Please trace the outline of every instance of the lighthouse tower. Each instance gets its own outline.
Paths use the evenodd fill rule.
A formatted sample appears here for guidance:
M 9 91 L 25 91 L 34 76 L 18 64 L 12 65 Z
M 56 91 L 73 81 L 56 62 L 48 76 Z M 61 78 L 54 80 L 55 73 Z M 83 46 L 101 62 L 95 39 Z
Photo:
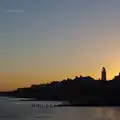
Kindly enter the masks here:
M 101 80 L 106 81 L 106 70 L 104 66 L 102 69 L 101 76 Z

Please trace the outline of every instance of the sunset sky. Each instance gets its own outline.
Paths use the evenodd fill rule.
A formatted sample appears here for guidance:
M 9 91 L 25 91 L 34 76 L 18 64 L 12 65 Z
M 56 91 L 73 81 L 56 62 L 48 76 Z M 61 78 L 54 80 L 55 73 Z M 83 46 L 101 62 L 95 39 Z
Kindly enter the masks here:
M 80 75 L 87 76 L 91 76 L 96 79 L 100 78 L 100 73 L 103 66 L 107 68 L 107 78 L 111 79 L 120 72 L 120 0 L 0 0 L 0 90 L 7 90 L 14 89 L 18 87 L 24 87 L 28 86 L 32 84 L 37 84 L 49 82 L 53 80 L 61 80 L 68 77 L 73 78 Z

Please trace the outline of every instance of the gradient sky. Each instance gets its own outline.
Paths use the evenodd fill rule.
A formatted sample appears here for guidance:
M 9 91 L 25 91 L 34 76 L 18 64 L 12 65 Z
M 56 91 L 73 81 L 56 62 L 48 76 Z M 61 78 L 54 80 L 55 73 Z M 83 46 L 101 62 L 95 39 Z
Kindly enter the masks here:
M 32 84 L 37 84 L 47 82 L 54 80 L 61 80 L 68 77 L 81 76 L 79 75 L 87 76 L 89 75 L 97 79 L 100 78 L 101 67 L 105 66 L 107 70 L 107 78 L 110 79 L 119 73 L 120 69 L 120 4 L 120 0 L 0 0 L 0 90 L 4 90 L 13 89 L 20 87 L 28 86 Z

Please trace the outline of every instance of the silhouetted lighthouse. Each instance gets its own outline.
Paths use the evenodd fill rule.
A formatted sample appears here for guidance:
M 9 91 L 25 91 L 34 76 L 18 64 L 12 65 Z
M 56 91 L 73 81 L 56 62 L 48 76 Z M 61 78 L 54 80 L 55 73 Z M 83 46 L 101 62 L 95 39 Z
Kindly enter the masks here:
M 103 66 L 101 74 L 101 80 L 106 81 L 106 70 Z

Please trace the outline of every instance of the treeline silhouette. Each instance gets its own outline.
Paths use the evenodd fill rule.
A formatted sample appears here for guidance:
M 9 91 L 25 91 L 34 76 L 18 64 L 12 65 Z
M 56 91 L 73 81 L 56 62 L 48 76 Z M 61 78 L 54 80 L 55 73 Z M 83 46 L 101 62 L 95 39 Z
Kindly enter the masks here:
M 115 75 L 114 79 L 108 81 L 96 80 L 89 76 L 85 77 L 79 76 L 81 77 L 77 77 L 77 75 L 74 79 L 70 79 L 59 81 L 61 82 L 55 81 L 54 81 L 48 84 L 34 85 L 28 88 L 18 88 L 17 90 L 13 91 L 5 92 L 1 92 L 0 94 L 5 96 L 9 96 L 27 98 L 35 98 L 36 100 L 49 101 L 68 101 L 73 105 L 120 105 L 120 75 L 116 76 Z

